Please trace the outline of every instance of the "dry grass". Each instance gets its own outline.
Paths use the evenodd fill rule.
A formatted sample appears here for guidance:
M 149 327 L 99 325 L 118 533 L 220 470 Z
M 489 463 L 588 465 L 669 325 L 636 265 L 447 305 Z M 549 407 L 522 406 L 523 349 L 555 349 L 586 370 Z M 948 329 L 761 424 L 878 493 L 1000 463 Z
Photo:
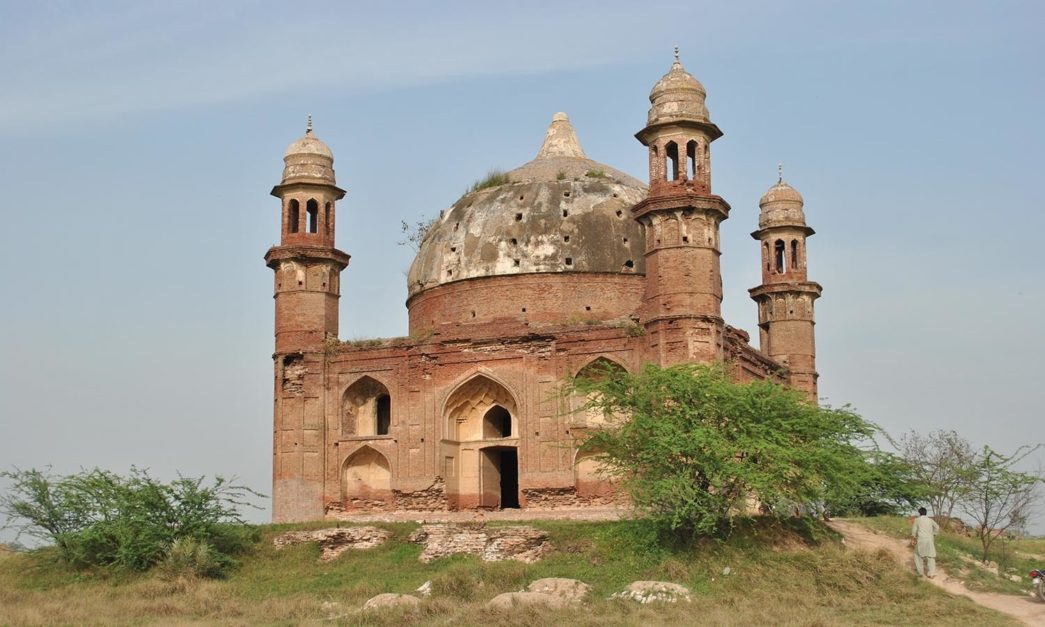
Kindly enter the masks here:
M 558 550 L 539 564 L 481 563 L 474 558 L 450 558 L 425 565 L 417 561 L 418 547 L 402 541 L 413 525 L 390 525 L 396 536 L 388 545 L 366 552 L 350 553 L 329 564 L 317 563 L 318 548 L 305 545 L 278 552 L 263 543 L 230 579 L 219 581 L 184 579 L 167 582 L 153 576 L 130 577 L 101 573 L 71 573 L 38 555 L 0 554 L 0 624 L 25 625 L 82 624 L 294 624 L 318 622 L 351 625 L 577 625 L 581 626 L 794 624 L 799 625 L 1006 625 L 1015 624 L 964 599 L 953 598 L 921 582 L 885 554 L 846 553 L 824 532 L 810 535 L 753 528 L 730 543 L 706 542 L 672 551 L 655 547 L 625 523 L 537 523 L 547 528 Z M 502 612 L 485 608 L 486 601 L 501 592 L 521 589 L 528 581 L 545 576 L 577 577 L 594 585 L 593 597 L 581 607 L 559 610 L 525 608 Z M 690 604 L 647 606 L 605 598 L 634 579 L 666 579 L 686 584 L 696 593 Z M 358 609 L 366 598 L 383 591 L 408 592 L 430 578 L 436 592 L 416 610 L 361 614 Z M 727 564 L 733 572 L 726 577 L 721 572 Z

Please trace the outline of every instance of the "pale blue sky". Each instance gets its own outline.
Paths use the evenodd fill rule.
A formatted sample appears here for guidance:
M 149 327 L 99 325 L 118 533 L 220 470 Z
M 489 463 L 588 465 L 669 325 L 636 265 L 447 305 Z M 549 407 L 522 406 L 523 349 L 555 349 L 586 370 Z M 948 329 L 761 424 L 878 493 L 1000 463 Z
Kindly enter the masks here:
M 672 45 L 680 45 L 685 66 L 705 84 L 712 118 L 726 133 L 713 147 L 713 186 L 734 208 L 722 231 L 724 310 L 730 323 L 754 333 L 756 309 L 745 291 L 758 283 L 757 199 L 775 179 L 777 162 L 806 199 L 807 218 L 818 233 L 810 242 L 809 276 L 825 287 L 816 315 L 821 393 L 833 404 L 849 403 L 893 433 L 953 427 L 972 441 L 1006 449 L 1044 439 L 1040 366 L 1045 341 L 1039 236 L 1045 231 L 1044 6 L 1038 2 L 421 2 L 371 3 L 180 2 L 0 2 L 0 187 L 4 192 L 0 252 L 7 281 L 0 311 L 0 466 L 150 467 L 158 474 L 234 474 L 267 493 L 271 469 L 272 278 L 261 257 L 278 236 L 278 202 L 267 193 L 280 179 L 283 149 L 303 132 L 306 113 L 335 152 L 338 183 L 349 192 L 339 206 L 337 245 L 354 257 L 342 280 L 342 338 L 405 335 L 405 275 L 414 251 L 397 245 L 400 221 L 435 215 L 491 167 L 512 168 L 534 157 L 552 113 L 567 111 L 589 156 L 645 179 L 646 152 L 631 135 L 644 125 L 649 87 L 670 67 Z

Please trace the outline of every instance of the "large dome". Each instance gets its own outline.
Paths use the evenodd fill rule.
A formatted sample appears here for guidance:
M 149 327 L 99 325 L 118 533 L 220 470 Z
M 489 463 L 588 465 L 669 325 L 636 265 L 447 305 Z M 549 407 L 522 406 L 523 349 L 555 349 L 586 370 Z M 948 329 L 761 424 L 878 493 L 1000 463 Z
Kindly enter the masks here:
M 537 158 L 507 173 L 507 181 L 467 193 L 450 208 L 442 212 L 424 238 L 408 275 L 408 290 L 411 297 L 436 286 L 475 278 L 538 273 L 583 273 L 644 274 L 644 245 L 642 227 L 633 219 L 630 209 L 647 195 L 643 183 L 615 169 L 586 158 L 566 114 L 555 114 Z

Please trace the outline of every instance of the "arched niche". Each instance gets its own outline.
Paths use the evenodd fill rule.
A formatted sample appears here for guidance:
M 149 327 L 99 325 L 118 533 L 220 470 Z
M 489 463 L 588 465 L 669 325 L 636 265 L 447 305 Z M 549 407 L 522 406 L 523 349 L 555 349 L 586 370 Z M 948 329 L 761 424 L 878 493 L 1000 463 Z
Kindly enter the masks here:
M 483 375 L 477 375 L 453 391 L 448 399 L 445 412 L 446 424 L 446 440 L 467 441 L 493 439 L 508 437 L 518 432 L 517 422 L 517 405 L 513 396 L 503 385 Z
M 614 478 L 610 472 L 610 468 L 603 453 L 593 451 L 578 451 L 574 465 L 575 485 L 578 496 L 606 496 L 614 493 L 616 489 Z
M 577 378 L 584 378 L 596 381 L 601 381 L 611 376 L 626 373 L 626 369 L 620 364 L 605 357 L 598 357 L 587 364 L 578 371 Z M 574 402 L 574 408 L 583 423 L 588 426 L 598 426 L 607 424 L 608 418 L 601 410 L 591 408 L 581 409 L 594 399 L 597 393 L 591 392 L 585 397 L 575 397 Z
M 360 449 L 347 458 L 342 466 L 341 481 L 341 489 L 343 501 L 348 502 L 354 499 L 367 500 L 387 500 L 391 498 L 391 470 L 387 459 L 381 453 L 367 446 Z
M 391 399 L 387 387 L 378 381 L 368 376 L 364 376 L 347 388 L 342 398 L 341 411 L 341 432 L 344 437 L 358 436 L 389 435 L 391 419 Z

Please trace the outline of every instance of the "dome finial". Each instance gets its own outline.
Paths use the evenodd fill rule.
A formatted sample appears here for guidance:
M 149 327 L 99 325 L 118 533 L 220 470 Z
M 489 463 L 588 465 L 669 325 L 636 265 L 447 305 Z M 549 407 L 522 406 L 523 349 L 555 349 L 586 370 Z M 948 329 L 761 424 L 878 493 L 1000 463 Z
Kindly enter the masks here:
M 680 63 L 680 49 L 678 45 L 674 45 L 674 62 L 676 63 Z
M 307 118 L 307 122 L 306 133 L 312 133 L 313 127 L 312 119 L 312 115 L 308 114 Z
M 783 182 L 782 173 L 783 168 L 782 163 L 778 163 L 778 184 Z
M 547 130 L 545 138 L 536 158 L 566 157 L 587 158 L 577 138 L 573 127 L 566 113 L 558 112 L 553 115 L 552 121 Z

